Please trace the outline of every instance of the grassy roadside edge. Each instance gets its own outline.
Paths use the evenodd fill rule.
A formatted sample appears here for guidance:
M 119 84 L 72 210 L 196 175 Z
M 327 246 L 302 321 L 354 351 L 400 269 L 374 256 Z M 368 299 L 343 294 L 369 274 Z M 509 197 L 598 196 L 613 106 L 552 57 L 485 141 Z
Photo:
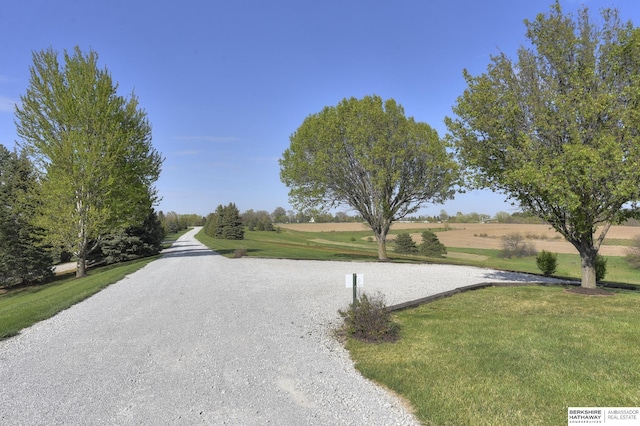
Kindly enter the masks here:
M 157 255 L 147 258 L 139 259 L 119 264 L 96 268 L 89 271 L 87 276 L 79 279 L 69 275 L 59 277 L 48 283 L 40 285 L 11 290 L 4 294 L 0 295 L 0 340 L 17 335 L 21 330 L 41 321 L 52 317 L 58 313 L 90 297 L 106 287 L 119 281 L 128 275 L 142 268 L 161 256 Z

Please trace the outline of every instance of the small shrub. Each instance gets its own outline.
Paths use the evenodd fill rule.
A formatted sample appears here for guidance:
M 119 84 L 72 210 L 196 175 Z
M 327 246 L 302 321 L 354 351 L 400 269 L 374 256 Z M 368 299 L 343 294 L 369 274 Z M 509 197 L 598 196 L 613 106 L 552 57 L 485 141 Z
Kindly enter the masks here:
M 526 242 L 524 237 L 519 233 L 512 233 L 503 237 L 501 256 L 506 258 L 531 256 L 536 254 L 536 250 L 534 244 L 529 242 Z
M 436 234 L 430 230 L 422 231 L 422 242 L 419 247 L 419 251 L 423 256 L 430 257 L 441 257 L 447 253 L 446 247 L 440 242 Z
M 606 272 L 607 263 L 607 259 L 600 255 L 597 255 L 595 261 L 595 266 L 596 282 L 600 282 L 601 281 L 605 278 Z
M 556 272 L 557 266 L 557 254 L 549 252 L 543 250 L 536 256 L 536 263 L 538 267 L 542 272 L 544 276 L 550 276 Z
M 241 258 L 248 255 L 247 249 L 243 248 L 237 248 L 239 249 L 235 249 L 234 253 L 233 258 Z
M 383 294 L 379 294 L 370 297 L 366 293 L 362 293 L 355 303 L 350 304 L 348 310 L 338 310 L 339 313 L 344 320 L 342 331 L 348 335 L 364 341 L 372 342 L 393 341 L 397 340 L 399 333 L 399 326 L 392 321 L 391 314 L 387 309 Z
M 418 248 L 409 233 L 403 233 L 402 234 L 398 234 L 395 240 L 395 252 L 399 254 L 414 254 L 418 252 Z

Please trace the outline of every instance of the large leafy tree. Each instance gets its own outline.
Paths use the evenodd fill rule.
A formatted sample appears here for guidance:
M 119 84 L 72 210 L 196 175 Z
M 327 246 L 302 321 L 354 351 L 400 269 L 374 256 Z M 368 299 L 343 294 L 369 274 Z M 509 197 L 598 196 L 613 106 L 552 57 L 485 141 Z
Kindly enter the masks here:
M 453 108 L 457 118 L 447 120 L 447 125 L 458 147 L 461 159 L 474 172 L 477 184 L 505 193 L 527 211 L 545 220 L 574 246 L 580 254 L 582 269 L 582 288 L 596 288 L 595 263 L 599 248 L 611 225 L 623 221 L 636 213 L 635 204 L 639 197 L 640 167 L 640 34 L 630 23 L 621 24 L 616 10 L 603 10 L 597 23 L 592 21 L 585 7 L 576 18 L 563 14 L 557 1 L 547 14 L 539 14 L 534 21 L 525 21 L 530 45 L 521 47 L 514 61 L 503 54 L 494 56 L 485 74 L 474 77 L 464 72 L 468 86 Z
M 414 212 L 425 202 L 439 203 L 453 196 L 452 188 L 456 180 L 456 166 L 445 143 L 429 125 L 405 116 L 403 108 L 392 99 L 384 101 L 378 96 L 368 96 L 361 99 L 352 98 L 343 100 L 336 107 L 325 107 L 321 112 L 308 116 L 290 139 L 290 145 L 280 161 L 282 181 L 290 188 L 289 196 L 293 205 L 302 211 L 317 208 L 325 209 L 345 205 L 357 210 L 373 231 L 378 243 L 378 259 L 387 260 L 386 237 L 392 222 Z
M 11 286 L 27 283 L 39 282 L 53 275 L 52 268 L 53 262 L 51 252 L 43 242 L 43 231 L 32 224 L 38 186 L 34 168 L 25 155 L 9 151 L 0 143 L 0 286 Z
M 64 52 L 62 67 L 58 60 L 58 53 L 51 49 L 34 53 L 29 86 L 16 111 L 16 124 L 22 147 L 32 158 L 42 174 L 41 223 L 56 246 L 61 246 L 78 257 L 77 277 L 85 275 L 86 258 L 94 243 L 99 243 L 101 236 L 122 228 L 143 223 L 156 196 L 153 185 L 159 176 L 162 159 L 151 143 L 151 128 L 145 112 L 139 108 L 138 101 L 133 94 L 127 99 L 117 94 L 117 86 L 106 69 L 98 69 L 98 55 L 92 51 L 85 55 L 77 46 L 72 53 Z

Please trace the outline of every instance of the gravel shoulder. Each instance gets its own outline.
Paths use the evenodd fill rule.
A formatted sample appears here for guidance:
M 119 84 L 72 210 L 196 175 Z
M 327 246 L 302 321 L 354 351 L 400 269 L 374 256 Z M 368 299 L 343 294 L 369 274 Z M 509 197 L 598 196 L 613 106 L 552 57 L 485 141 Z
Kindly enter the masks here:
M 390 305 L 486 281 L 541 281 L 539 277 L 476 268 L 441 265 L 401 265 L 385 263 L 297 261 L 249 258 L 227 259 L 207 249 L 194 238 L 197 229 L 182 236 L 163 257 L 90 298 L 0 344 L 0 425 L 119 424 L 171 425 L 216 424 L 239 425 L 287 424 L 340 425 L 409 425 L 418 424 L 398 399 L 357 374 L 347 352 L 329 334 L 340 323 L 337 310 L 349 304 L 352 290 L 345 288 L 345 274 L 363 273 L 365 292 L 382 292 Z

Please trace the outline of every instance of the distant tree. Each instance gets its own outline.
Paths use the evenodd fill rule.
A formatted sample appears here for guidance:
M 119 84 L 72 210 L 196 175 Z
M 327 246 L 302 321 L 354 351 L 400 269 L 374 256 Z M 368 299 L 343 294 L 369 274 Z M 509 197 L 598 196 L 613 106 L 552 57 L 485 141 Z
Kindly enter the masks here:
M 258 218 L 254 210 L 250 209 L 242 213 L 242 220 L 245 227 L 247 227 L 249 231 L 254 231 L 258 222 Z
M 203 226 L 205 218 L 200 215 L 191 213 L 192 214 L 182 214 L 178 215 L 180 223 L 186 228 L 191 227 L 199 226 Z
M 335 221 L 339 223 L 343 222 L 347 222 L 349 221 L 349 217 L 347 213 L 345 212 L 337 212 L 335 215 Z
M 512 219 L 510 214 L 506 212 L 501 211 L 496 213 L 494 217 L 497 222 L 500 223 L 512 223 Z
M 524 236 L 522 234 L 515 232 L 507 235 L 502 238 L 502 250 L 500 254 L 505 258 L 520 257 L 525 257 L 535 255 L 537 252 L 534 245 L 531 243 L 526 241 Z
M 415 242 L 412 238 L 410 234 L 406 233 L 401 233 L 396 236 L 395 241 L 395 252 L 399 254 L 414 254 L 418 253 L 418 248 Z
M 230 203 L 224 210 L 223 225 L 223 230 L 222 234 L 224 239 L 236 240 L 240 240 L 244 238 L 244 227 L 241 216 L 239 211 L 234 203 Z
M 521 47 L 515 62 L 503 54 L 495 55 L 486 73 L 476 77 L 464 72 L 468 86 L 453 109 L 458 118 L 445 120 L 464 164 L 475 172 L 477 184 L 506 194 L 520 204 L 525 211 L 540 217 L 566 238 L 580 253 L 582 271 L 582 288 L 596 288 L 596 257 L 610 226 L 638 214 L 635 203 L 640 197 L 640 133 L 637 125 L 640 112 L 640 31 L 630 23 L 621 24 L 616 10 L 605 9 L 601 11 L 602 22 L 597 25 L 591 20 L 585 7 L 576 20 L 563 13 L 557 0 L 547 15 L 539 14 L 534 21 L 525 21 L 531 47 Z
M 206 234 L 215 238 L 223 239 L 236 240 L 244 239 L 244 226 L 243 221 L 238 209 L 234 203 L 231 203 L 226 206 L 220 205 L 217 207 L 215 212 L 208 215 L 204 228 Z
M 133 95 L 128 100 L 116 94 L 117 86 L 106 69 L 100 70 L 97 66 L 98 55 L 92 51 L 85 55 L 76 47 L 72 55 L 64 51 L 64 66 L 59 65 L 57 52 L 51 49 L 34 54 L 29 85 L 16 110 L 16 126 L 23 150 L 31 157 L 42 174 L 42 189 L 38 207 L 40 222 L 52 244 L 62 246 L 78 258 L 77 277 L 86 275 L 86 258 L 91 249 L 90 242 L 100 242 L 101 237 L 115 230 L 139 223 L 156 200 L 153 185 L 159 176 L 162 160 L 160 154 L 151 146 L 151 128 L 145 112 L 139 108 L 138 101 Z
M 359 212 L 372 229 L 378 244 L 378 258 L 386 261 L 386 237 L 392 223 L 416 211 L 426 202 L 441 202 L 452 197 L 452 187 L 457 178 L 456 165 L 447 149 L 447 145 L 429 125 L 405 117 L 403 108 L 392 99 L 384 101 L 378 96 L 368 96 L 361 99 L 345 99 L 334 107 L 326 107 L 319 113 L 308 116 L 290 139 L 291 143 L 280 161 L 282 181 L 290 188 L 289 196 L 293 205 L 303 210 L 315 207 L 323 209 L 346 205 Z
M 447 253 L 446 247 L 440 242 L 437 236 L 434 232 L 429 230 L 426 230 L 421 233 L 422 243 L 418 247 L 419 253 L 424 256 L 433 258 L 442 257 Z
M 271 217 L 273 223 L 283 223 L 287 222 L 287 214 L 286 210 L 282 207 L 278 207 L 272 212 Z
M 40 282 L 53 276 L 52 267 L 53 261 L 50 249 L 43 242 L 43 230 L 32 225 L 38 189 L 35 170 L 27 158 L 23 155 L 8 151 L 4 146 L 0 144 L 0 286 L 9 287 L 25 283 Z
M 174 234 L 179 232 L 186 228 L 186 223 L 180 220 L 180 216 L 174 211 L 170 211 L 165 214 L 160 215 L 162 216 L 161 223 L 164 230 L 165 234 Z

